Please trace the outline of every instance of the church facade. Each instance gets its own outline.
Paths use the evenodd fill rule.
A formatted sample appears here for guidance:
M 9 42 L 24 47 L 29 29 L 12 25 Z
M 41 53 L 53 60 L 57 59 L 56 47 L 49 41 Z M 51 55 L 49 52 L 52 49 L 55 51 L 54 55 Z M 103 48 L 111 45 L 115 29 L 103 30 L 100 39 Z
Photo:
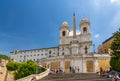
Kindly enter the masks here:
M 110 67 L 109 63 L 110 57 L 108 54 L 93 54 L 92 51 L 92 43 L 90 29 L 90 22 L 87 18 L 83 18 L 80 23 L 79 25 L 81 34 L 76 34 L 76 17 L 74 13 L 73 18 L 73 35 L 70 35 L 70 29 L 69 24 L 65 21 L 61 24 L 60 29 L 60 39 L 58 47 L 46 48 L 39 49 L 27 50 L 16 50 L 13 52 L 11 52 L 11 59 L 18 62 L 24 62 L 30 60 L 34 60 L 32 61 L 38 62 L 39 65 L 45 66 L 50 68 L 53 69 L 61 68 L 64 72 L 69 73 L 70 71 L 70 67 L 73 67 L 77 73 L 78 72 L 84 73 L 87 72 L 95 72 L 99 71 L 100 66 L 101 67 L 105 70 L 106 70 Z

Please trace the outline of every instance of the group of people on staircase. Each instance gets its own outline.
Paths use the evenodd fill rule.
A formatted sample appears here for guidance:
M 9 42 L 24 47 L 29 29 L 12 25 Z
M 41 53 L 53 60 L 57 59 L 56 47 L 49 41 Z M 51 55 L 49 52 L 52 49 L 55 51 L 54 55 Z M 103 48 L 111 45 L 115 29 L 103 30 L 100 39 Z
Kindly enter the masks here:
M 60 68 L 56 68 L 58 69 L 50 69 L 51 72 L 58 73 L 63 73 L 63 70 Z
M 79 67 L 75 67 L 75 68 L 71 66 L 69 67 L 70 73 L 79 73 L 80 71 Z
M 116 71 L 111 68 L 110 69 L 105 71 L 105 70 L 102 69 L 102 67 L 100 67 L 100 72 L 96 72 L 99 73 L 97 74 L 105 78 L 108 78 L 112 80 L 110 81 L 120 81 L 120 72 Z

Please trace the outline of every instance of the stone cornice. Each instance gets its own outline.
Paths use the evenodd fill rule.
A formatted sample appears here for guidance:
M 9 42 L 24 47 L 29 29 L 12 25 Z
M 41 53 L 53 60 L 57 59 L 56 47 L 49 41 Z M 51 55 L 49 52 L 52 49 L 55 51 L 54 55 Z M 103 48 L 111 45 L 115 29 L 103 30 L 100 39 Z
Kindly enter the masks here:
M 69 46 L 71 44 L 59 44 L 59 46 Z
M 50 61 L 59 60 L 72 59 L 86 59 L 90 58 L 95 59 L 107 59 L 107 60 L 111 58 L 111 56 L 107 54 L 102 54 L 104 55 L 98 54 L 72 54 L 74 55 L 69 55 L 59 56 L 53 57 L 45 58 L 38 60 L 41 62 Z
M 82 41 L 78 44 L 83 44 L 87 43 L 91 44 L 93 42 L 91 41 L 86 41 L 82 42 Z

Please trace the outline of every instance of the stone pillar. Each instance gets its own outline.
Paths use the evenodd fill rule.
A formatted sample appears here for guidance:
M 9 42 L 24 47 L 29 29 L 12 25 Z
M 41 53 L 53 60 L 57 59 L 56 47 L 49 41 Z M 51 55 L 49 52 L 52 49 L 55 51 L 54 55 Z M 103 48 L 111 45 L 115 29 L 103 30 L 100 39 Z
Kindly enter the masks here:
M 65 63 L 64 62 L 66 61 L 62 60 L 60 62 L 60 66 L 64 73 L 65 69 Z
M 96 58 L 94 61 L 94 72 L 98 72 L 99 71 L 99 67 L 98 60 Z
M 86 67 L 87 69 L 86 62 L 85 58 L 82 59 L 83 61 L 82 65 L 83 63 L 82 67 L 83 65 L 82 72 L 85 73 L 86 71 Z

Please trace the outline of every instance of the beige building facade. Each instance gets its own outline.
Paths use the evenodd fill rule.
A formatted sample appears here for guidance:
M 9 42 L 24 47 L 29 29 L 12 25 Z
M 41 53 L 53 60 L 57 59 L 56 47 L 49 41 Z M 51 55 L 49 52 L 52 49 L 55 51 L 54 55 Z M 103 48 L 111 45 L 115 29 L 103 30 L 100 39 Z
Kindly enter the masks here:
M 23 51 L 18 50 L 13 52 L 11 52 L 11 59 L 18 62 L 24 62 L 30 60 L 32 60 L 38 62 L 39 65 L 45 66 L 52 69 L 56 69 L 61 68 L 65 73 L 69 73 L 70 71 L 70 67 L 74 68 L 75 72 L 85 73 L 88 72 L 95 72 L 99 71 L 100 66 L 101 67 L 105 70 L 106 70 L 110 67 L 109 63 L 110 59 L 110 56 L 106 54 L 101 54 L 103 55 L 97 54 L 93 54 L 92 51 L 92 44 L 90 28 L 90 22 L 87 18 L 83 18 L 80 22 L 79 26 L 81 34 L 76 34 L 76 17 L 74 13 L 73 18 L 73 33 L 71 36 L 70 32 L 71 32 L 69 24 L 65 21 L 61 24 L 60 29 L 60 39 L 58 47 L 48 48 L 37 49 L 31 50 L 21 50 Z
M 114 40 L 113 36 L 109 38 L 102 43 L 102 45 L 99 45 L 98 48 L 98 53 L 101 54 L 106 53 L 107 54 L 111 54 L 112 50 L 110 48 L 111 45 Z

